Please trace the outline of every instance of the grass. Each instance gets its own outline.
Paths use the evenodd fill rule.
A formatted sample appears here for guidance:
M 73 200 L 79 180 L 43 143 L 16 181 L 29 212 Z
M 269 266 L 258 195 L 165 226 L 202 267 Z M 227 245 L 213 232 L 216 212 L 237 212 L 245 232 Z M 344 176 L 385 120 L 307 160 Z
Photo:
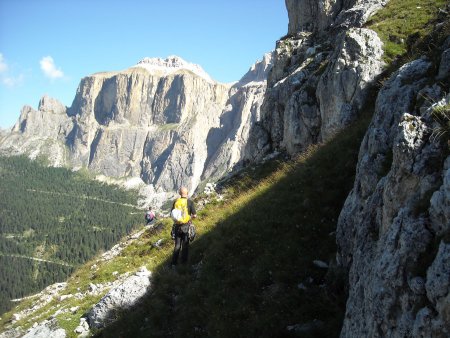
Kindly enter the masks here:
M 434 128 L 432 134 L 431 139 L 436 142 L 443 140 L 447 142 L 449 148 L 450 150 L 450 103 L 442 106 L 437 106 L 433 109 L 432 114 L 433 119 L 437 122 L 438 126 Z
M 290 163 L 272 162 L 261 168 L 242 173 L 225 187 L 229 198 L 208 206 L 200 212 L 195 223 L 200 236 L 190 246 L 190 265 L 180 267 L 176 273 L 168 268 L 172 247 L 170 240 L 160 251 L 137 245 L 126 254 L 140 254 L 148 259 L 155 255 L 154 275 L 152 293 L 140 304 L 124 314 L 116 323 L 96 335 L 107 337 L 172 337 L 184 336 L 227 337 L 262 337 L 299 336 L 287 330 L 288 326 L 320 319 L 325 324 L 315 331 L 310 332 L 311 337 L 338 337 L 342 322 L 345 304 L 345 277 L 336 269 L 325 270 L 316 267 L 311 261 L 319 259 L 332 264 L 336 251 L 334 233 L 338 216 L 345 198 L 352 186 L 359 145 L 368 124 L 368 118 L 364 118 L 325 145 L 312 147 Z M 170 230 L 166 226 L 157 237 L 166 238 Z M 306 291 L 298 287 L 301 282 L 306 286 Z
M 406 54 L 408 49 L 408 44 L 411 44 L 427 35 L 431 32 L 433 25 L 430 23 L 436 18 L 439 8 L 443 8 L 448 2 L 448 0 L 390 0 L 386 6 L 375 14 L 365 25 L 376 32 L 384 43 L 385 61 L 388 64 L 392 63 L 395 59 Z
M 159 126 L 158 129 L 160 131 L 164 132 L 176 129 L 179 125 L 179 123 L 167 123 L 169 124 L 164 124 Z

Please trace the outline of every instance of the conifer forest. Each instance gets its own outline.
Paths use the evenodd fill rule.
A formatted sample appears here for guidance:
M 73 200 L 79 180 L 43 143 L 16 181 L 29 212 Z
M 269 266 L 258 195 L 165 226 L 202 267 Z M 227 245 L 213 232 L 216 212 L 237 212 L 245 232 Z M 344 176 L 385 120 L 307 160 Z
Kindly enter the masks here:
M 0 157 L 0 314 L 11 308 L 13 299 L 20 298 L 39 291 L 49 284 L 65 280 L 76 267 L 90 259 L 97 253 L 110 248 L 123 237 L 142 224 L 143 214 L 136 206 L 137 200 L 137 191 L 126 191 L 116 186 L 107 185 L 96 181 L 83 169 L 76 172 L 63 168 L 50 168 L 22 156 L 20 157 Z

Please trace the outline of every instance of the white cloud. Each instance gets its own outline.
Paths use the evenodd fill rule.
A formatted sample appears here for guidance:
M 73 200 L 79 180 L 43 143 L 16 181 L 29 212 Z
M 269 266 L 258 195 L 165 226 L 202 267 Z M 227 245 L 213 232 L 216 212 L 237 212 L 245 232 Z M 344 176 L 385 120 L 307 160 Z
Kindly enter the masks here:
M 14 68 L 16 67 L 10 67 L 6 61 L 6 60 L 1 52 L 0 55 L 0 83 L 4 85 L 5 86 L 12 88 L 22 84 L 24 81 L 25 77 L 26 76 L 22 73 L 18 75 L 14 74 Z
M 24 74 L 21 74 L 15 77 L 8 76 L 2 77 L 2 83 L 6 86 L 11 88 L 19 85 L 23 82 L 25 77 Z
M 7 71 L 8 70 L 8 66 L 3 56 L 4 55 L 0 53 L 0 73 L 3 73 Z
M 51 79 L 54 79 L 61 78 L 65 75 L 61 69 L 57 69 L 53 59 L 51 56 L 45 56 L 47 57 L 43 57 L 40 61 L 41 68 L 44 73 L 45 76 Z

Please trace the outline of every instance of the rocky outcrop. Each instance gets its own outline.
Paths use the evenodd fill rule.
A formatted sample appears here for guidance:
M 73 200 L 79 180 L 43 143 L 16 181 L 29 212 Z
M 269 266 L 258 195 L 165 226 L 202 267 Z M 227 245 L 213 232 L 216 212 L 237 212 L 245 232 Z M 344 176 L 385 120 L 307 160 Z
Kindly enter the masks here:
M 20 119 L 11 133 L 0 142 L 0 150 L 5 154 L 20 154 L 25 153 L 34 158 L 39 155 L 49 157 L 51 165 L 69 165 L 77 168 L 86 167 L 95 172 L 111 177 L 141 177 L 157 194 L 176 191 L 180 185 L 186 185 L 192 193 L 201 182 L 211 176 L 220 177 L 242 159 L 242 150 L 246 144 L 249 125 L 259 117 L 259 110 L 265 90 L 265 82 L 271 59 L 270 53 L 254 65 L 240 81 L 233 85 L 217 83 L 200 67 L 173 56 L 166 59 L 154 58 L 145 58 L 135 66 L 121 72 L 97 73 L 82 79 L 71 107 L 67 109 L 55 100 L 45 97 L 41 101 L 38 111 L 24 106 Z
M 430 137 L 437 124 L 433 117 L 433 111 L 449 105 L 450 97 L 446 96 L 450 74 L 443 75 L 431 60 L 424 57 L 407 64 L 391 76 L 379 93 L 376 103 L 375 114 L 361 146 L 354 187 L 347 199 L 338 221 L 337 236 L 339 264 L 349 270 L 349 295 L 341 337 L 447 337 L 450 333 L 450 283 L 450 247 L 448 243 L 450 232 L 450 192 L 449 188 L 450 164 L 447 141 Z M 444 63 L 448 50 L 442 52 L 439 62 Z
M 67 108 L 55 99 L 45 96 L 40 100 L 37 112 L 29 106 L 23 106 L 19 119 L 10 132 L 0 139 L 0 154 L 7 155 L 17 155 L 27 153 L 33 159 L 40 157 L 47 159 L 52 166 L 63 166 L 67 161 L 67 153 L 65 145 L 65 139 L 69 132 L 73 127 L 72 119 L 66 115 Z
M 78 313 L 81 315 L 79 325 L 74 331 L 80 337 L 85 337 L 89 335 L 89 329 L 95 327 L 102 327 L 114 319 L 114 315 L 138 302 L 142 296 L 144 296 L 151 286 L 151 272 L 142 266 L 138 271 L 120 274 L 116 271 L 112 272 L 110 280 L 103 283 L 90 283 L 75 290 L 67 290 L 68 283 L 56 283 L 49 286 L 39 293 L 21 299 L 13 300 L 18 302 L 26 299 L 30 302 L 28 307 L 12 314 L 12 319 L 1 329 L 0 338 L 33 337 L 64 337 L 71 334 L 60 327 L 61 318 Z M 92 273 L 96 273 L 103 264 L 114 259 L 127 247 L 143 236 L 152 227 L 148 226 L 141 230 L 128 236 L 121 242 L 100 256 L 88 267 Z M 83 312 L 79 312 L 79 304 L 94 296 L 103 296 L 101 300 L 91 308 L 87 317 Z M 34 323 L 32 327 L 26 330 L 21 325 L 25 320 L 27 324 Z M 87 320 L 91 323 L 89 327 Z
M 188 185 L 190 189 L 195 189 L 202 172 L 207 150 L 206 139 L 210 128 L 217 127 L 222 110 L 228 97 L 229 86 L 211 82 L 179 66 L 168 74 L 161 74 L 160 58 L 156 60 L 155 69 L 149 68 L 151 64 L 147 58 L 144 63 L 147 67 L 135 67 L 117 74 L 96 74 L 82 80 L 70 112 L 74 116 L 75 126 L 69 141 L 71 160 L 74 165 L 87 165 L 90 169 L 112 177 L 133 176 L 142 176 L 146 182 L 166 191 L 172 191 L 182 184 Z M 178 64 L 185 62 L 178 58 Z
M 56 320 L 48 320 L 50 321 L 45 321 L 30 330 L 27 334 L 23 335 L 23 338 L 46 338 L 50 337 L 55 338 L 65 338 L 66 336 L 65 330 L 59 327 Z
M 355 27 L 361 27 L 373 13 L 386 4 L 389 0 L 285 0 L 288 11 L 289 21 L 288 34 L 293 35 L 300 31 L 323 33 L 325 31 L 337 27 L 343 26 L 344 28 Z
M 317 39 L 316 35 L 304 32 L 277 42 L 273 67 L 268 79 L 268 85 L 261 111 L 261 119 L 251 130 L 245 157 L 251 161 L 259 161 L 271 152 L 283 150 L 290 154 L 298 153 L 311 144 L 327 140 L 338 131 L 344 128 L 359 116 L 371 84 L 382 71 L 382 42 L 372 30 L 358 28 L 351 28 L 338 34 L 335 39 Z
M 338 39 L 339 44 L 330 57 L 330 61 L 323 75 L 320 77 L 316 92 L 316 96 L 319 104 L 321 123 L 320 138 L 326 140 L 353 121 L 361 110 L 367 98 L 367 90 L 372 82 L 382 71 L 383 64 L 381 61 L 383 52 L 382 48 L 382 44 L 376 33 L 367 29 L 350 29 L 345 33 L 343 37 Z
M 210 130 L 208 136 L 208 156 L 202 176 L 202 181 L 215 181 L 224 176 L 227 172 L 237 168 L 241 165 L 244 158 L 244 151 L 248 140 L 250 129 L 256 122 L 260 120 L 260 112 L 266 90 L 266 81 L 269 71 L 271 70 L 273 53 L 269 53 L 264 56 L 262 60 L 251 67 L 247 74 L 237 83 L 230 89 L 230 97 L 220 118 L 220 127 Z
M 8 131 L 1 128 L 0 129 L 0 142 L 1 142 L 3 138 L 7 136 L 8 132 Z
M 118 317 L 117 314 L 121 311 L 129 308 L 136 304 L 149 290 L 151 273 L 144 266 L 134 275 L 127 278 L 124 282 L 110 290 L 88 313 L 88 318 L 89 326 L 96 329 L 104 327 Z

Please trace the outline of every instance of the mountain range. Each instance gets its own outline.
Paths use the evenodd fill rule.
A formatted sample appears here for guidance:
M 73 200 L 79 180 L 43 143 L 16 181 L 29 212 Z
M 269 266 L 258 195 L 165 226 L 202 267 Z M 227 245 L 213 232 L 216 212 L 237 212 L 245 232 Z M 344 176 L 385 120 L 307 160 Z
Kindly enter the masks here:
M 342 337 L 446 337 L 450 335 L 450 129 L 450 26 L 448 1 L 417 2 L 406 0 L 285 0 L 289 16 L 288 34 L 276 42 L 276 48 L 235 84 L 217 84 L 197 66 L 189 64 L 179 58 L 147 59 L 122 72 L 95 74 L 82 79 L 72 106 L 68 109 L 53 99 L 44 96 L 37 111 L 25 106 L 17 124 L 0 142 L 2 154 L 26 153 L 32 157 L 44 156 L 54 165 L 81 167 L 112 177 L 139 177 L 157 191 L 169 193 L 183 183 L 193 191 L 242 167 L 251 168 L 278 154 L 288 159 L 307 154 L 315 147 L 326 146 L 361 120 L 369 120 L 356 162 L 352 189 L 340 206 L 337 219 L 322 219 L 332 224 L 336 247 L 335 257 L 328 263 L 344 274 L 346 302 L 341 331 L 333 333 Z M 263 294 L 260 299 L 277 293 L 289 277 L 283 274 L 284 279 L 278 283 L 258 285 Z M 299 218 L 285 225 L 269 214 L 268 227 L 287 227 L 291 230 L 305 226 Z M 210 262 L 209 269 L 234 286 L 246 282 L 226 274 Z M 246 214 L 236 219 L 234 210 L 227 215 L 246 231 Z M 292 192 L 286 187 L 285 195 L 271 196 L 275 200 L 287 203 Z M 192 274 L 194 280 L 200 276 L 202 261 L 198 261 Z M 320 183 L 333 182 L 339 178 L 320 174 Z M 309 198 L 298 201 L 298 206 L 314 209 Z M 294 326 L 290 329 L 298 336 L 304 334 L 304 326 Z M 321 185 L 314 194 L 324 196 L 331 192 Z M 235 243 L 227 242 L 226 248 L 240 247 L 242 242 L 233 237 Z M 296 241 L 287 242 L 278 249 L 289 251 Z M 202 289 L 203 296 L 211 302 L 217 300 Z M 217 222 L 204 227 L 210 229 L 227 223 Z M 177 298 L 167 300 L 176 311 Z M 246 254 L 232 263 L 244 264 Z M 97 327 L 96 319 L 88 323 L 88 329 Z M 304 189 L 290 181 L 291 188 Z M 336 205 L 321 205 L 326 211 Z M 338 160 L 329 157 L 328 166 Z M 200 249 L 206 250 L 208 244 L 201 243 Z M 265 281 L 277 278 L 270 273 Z M 217 233 L 227 231 L 219 227 Z
M 158 192 L 160 197 L 155 200 L 156 206 L 184 184 L 193 192 L 201 184 L 222 177 L 242 161 L 250 127 L 258 118 L 266 86 L 265 80 L 270 69 L 272 55 L 268 53 L 256 63 L 240 81 L 234 84 L 216 83 L 200 66 L 189 63 L 179 57 L 171 56 L 165 59 L 157 58 L 145 58 L 136 65 L 120 72 L 97 73 L 82 79 L 71 107 L 67 108 L 55 99 L 45 96 L 40 101 L 37 111 L 28 106 L 23 107 L 19 120 L 1 143 L 0 150 L 2 154 L 27 154 L 30 158 L 45 157 L 50 165 L 77 168 L 85 167 L 96 173 L 115 178 L 141 178 L 151 189 L 152 193 Z

